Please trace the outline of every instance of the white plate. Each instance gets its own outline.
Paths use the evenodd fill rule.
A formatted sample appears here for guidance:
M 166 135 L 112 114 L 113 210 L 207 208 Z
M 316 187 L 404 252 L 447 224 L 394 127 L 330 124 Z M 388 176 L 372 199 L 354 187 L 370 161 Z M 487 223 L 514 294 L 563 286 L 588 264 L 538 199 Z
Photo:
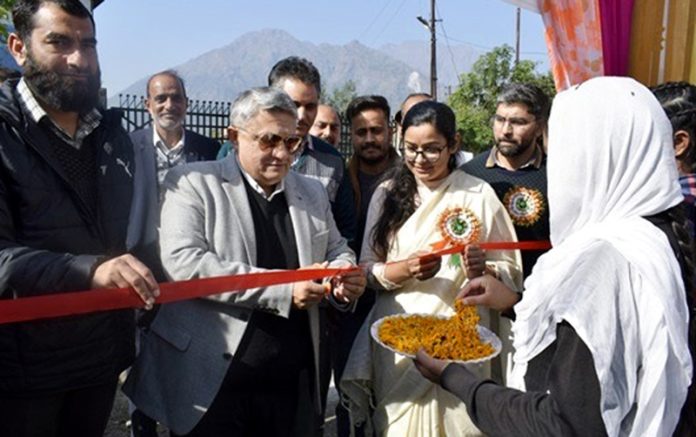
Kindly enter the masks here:
M 469 360 L 444 360 L 450 362 L 467 364 L 478 363 L 482 363 L 490 360 L 495 357 L 501 352 L 502 344 L 498 336 L 487 328 L 481 325 L 477 325 L 479 335 L 482 343 L 489 343 L 495 349 L 491 355 L 481 358 Z M 440 319 L 448 319 L 449 316 L 416 313 L 414 314 L 397 314 L 384 317 L 374 322 L 371 326 L 370 332 L 373 339 L 381 346 L 399 355 L 415 358 L 415 355 L 399 351 L 382 342 L 378 335 L 380 326 L 385 320 L 393 318 L 403 318 L 413 316 L 423 316 L 432 317 Z

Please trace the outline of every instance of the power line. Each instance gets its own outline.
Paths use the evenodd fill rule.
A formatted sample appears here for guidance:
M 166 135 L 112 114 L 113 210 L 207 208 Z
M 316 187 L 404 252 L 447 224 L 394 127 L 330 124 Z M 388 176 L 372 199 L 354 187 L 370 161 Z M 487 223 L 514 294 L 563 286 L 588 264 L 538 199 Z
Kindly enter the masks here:
M 393 0 L 388 0 L 382 8 L 369 24 L 363 31 L 358 38 L 358 40 L 362 40 L 362 39 L 365 35 L 370 30 L 377 20 L 387 8 Z
M 453 66 L 455 75 L 458 83 L 460 81 L 460 77 L 459 70 L 457 67 L 454 55 L 449 42 L 449 38 L 446 32 L 444 25 L 444 20 L 441 13 L 437 7 L 437 12 L 440 17 L 440 25 L 442 29 L 448 50 L 450 54 L 450 58 Z
M 386 29 L 391 23 L 393 20 L 398 14 L 407 0 L 403 0 L 396 9 L 395 11 L 382 28 L 378 34 L 374 37 L 372 41 L 372 45 L 374 45 L 378 38 L 383 34 Z
M 491 50 L 495 48 L 494 46 L 490 46 L 478 44 L 473 42 L 450 37 L 449 39 L 454 42 L 466 44 L 475 48 L 486 50 Z M 547 56 L 548 54 L 547 52 L 529 51 L 523 51 L 520 53 L 525 55 L 540 56 Z M 444 37 L 447 38 L 447 36 L 443 34 Z

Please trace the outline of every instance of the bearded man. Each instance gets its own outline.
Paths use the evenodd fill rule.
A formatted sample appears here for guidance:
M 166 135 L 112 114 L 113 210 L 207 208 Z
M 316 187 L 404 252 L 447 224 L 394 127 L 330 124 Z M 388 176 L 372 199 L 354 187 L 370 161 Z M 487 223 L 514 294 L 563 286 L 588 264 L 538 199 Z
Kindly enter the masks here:
M 532 84 L 513 83 L 505 87 L 499 95 L 496 104 L 496 112 L 492 120 L 492 125 L 495 143 L 490 151 L 482 153 L 461 167 L 465 171 L 486 181 L 492 186 L 511 217 L 519 240 L 549 240 L 549 217 L 547 197 L 546 160 L 543 144 L 550 107 L 550 99 L 540 88 Z M 545 251 L 522 251 L 524 278 L 528 276 L 537 260 Z
M 79 0 L 17 0 L 12 12 L 15 33 L 8 36 L 8 50 L 23 71 L 23 78 L 7 80 L 0 90 L 0 299 L 5 300 L 64 292 L 110 287 L 132 287 L 150 308 L 159 292 L 151 270 L 142 263 L 139 249 L 126 246 L 134 171 L 133 148 L 118 113 L 96 109 L 100 84 L 100 77 L 93 17 Z M 131 364 L 134 352 L 134 310 L 122 310 L 4 325 L 0 325 L 0 436 L 102 436 L 113 404 L 119 373 Z

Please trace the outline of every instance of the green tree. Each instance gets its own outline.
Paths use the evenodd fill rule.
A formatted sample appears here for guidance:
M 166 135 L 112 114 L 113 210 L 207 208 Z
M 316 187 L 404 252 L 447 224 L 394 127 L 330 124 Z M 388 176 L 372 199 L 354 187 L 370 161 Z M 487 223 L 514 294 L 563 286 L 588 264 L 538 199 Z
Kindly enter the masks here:
M 11 10 L 16 0 L 0 0 L 0 42 L 4 44 L 7 40 L 8 32 L 7 26 L 11 19 Z
M 538 85 L 550 96 L 556 95 L 553 79 L 550 72 L 542 74 L 536 72 L 537 63 L 529 60 L 522 60 L 514 66 L 514 50 L 509 45 L 504 45 L 484 54 L 474 64 L 470 73 L 463 74 L 460 78 L 460 84 L 456 91 L 449 97 L 448 103 L 454 111 L 457 117 L 457 128 L 462 137 L 462 143 L 465 149 L 477 153 L 489 148 L 493 140 L 490 120 L 495 112 L 495 101 L 502 88 L 506 84 L 514 82 L 521 83 L 532 83 Z
M 344 114 L 347 107 L 351 100 L 357 97 L 356 86 L 352 80 L 349 80 L 341 86 L 333 89 L 331 93 L 322 99 L 322 102 L 333 106 L 340 114 Z

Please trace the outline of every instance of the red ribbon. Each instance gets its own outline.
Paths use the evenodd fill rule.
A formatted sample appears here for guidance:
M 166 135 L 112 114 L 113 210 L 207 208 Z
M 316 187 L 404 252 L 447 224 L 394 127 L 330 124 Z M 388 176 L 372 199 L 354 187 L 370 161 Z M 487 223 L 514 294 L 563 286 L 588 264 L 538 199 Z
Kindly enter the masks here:
M 551 249 L 551 243 L 548 241 L 523 241 L 519 242 L 488 242 L 476 243 L 482 250 L 547 250 Z M 463 244 L 464 245 L 458 245 L 447 247 L 443 249 L 437 250 L 433 253 L 441 256 L 463 252 L 467 245 Z
M 12 300 L 0 301 L 0 324 L 27 321 L 48 318 L 91 313 L 91 312 L 143 307 L 144 303 L 132 288 L 104 288 L 90 290 L 29 297 Z M 308 280 L 316 280 L 359 269 L 359 267 L 313 269 L 297 270 L 285 270 L 205 278 L 165 283 L 159 284 L 161 295 L 155 300 L 158 304 L 203 297 L 226 292 L 241 292 L 247 289 Z
M 143 307 L 144 303 L 132 288 L 104 288 L 84 291 L 63 293 L 0 301 L 0 324 L 31 321 L 39 319 L 84 314 L 92 312 Z M 160 295 L 156 300 L 157 304 L 167 303 L 228 292 L 241 292 L 248 289 L 309 280 L 316 280 L 358 270 L 359 266 L 342 268 L 309 269 L 297 270 L 284 270 L 206 278 L 164 283 L 160 284 Z M 490 242 L 477 244 L 484 250 L 535 250 L 550 249 L 550 243 L 542 241 L 527 241 L 523 242 Z M 461 252 L 466 246 L 460 245 L 433 252 L 438 256 Z

